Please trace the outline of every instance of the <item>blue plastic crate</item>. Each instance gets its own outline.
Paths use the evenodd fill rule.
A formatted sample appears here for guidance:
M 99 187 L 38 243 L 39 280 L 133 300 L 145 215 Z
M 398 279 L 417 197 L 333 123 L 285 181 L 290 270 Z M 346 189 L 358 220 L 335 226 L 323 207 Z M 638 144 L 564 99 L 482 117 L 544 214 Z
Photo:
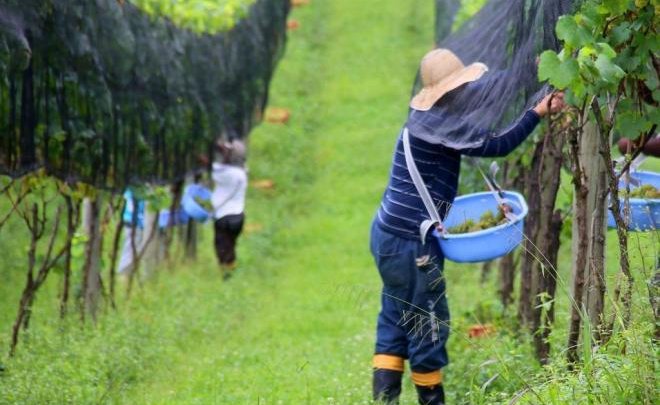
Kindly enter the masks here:
M 656 230 L 660 224 L 660 199 L 629 198 L 630 208 L 630 219 L 628 227 L 629 231 L 643 231 Z M 631 173 L 630 177 L 637 180 L 641 183 L 640 186 L 649 184 L 660 189 L 660 173 L 637 171 Z M 612 228 L 617 227 L 611 211 L 608 211 L 608 226 Z M 619 184 L 620 189 L 625 188 L 625 183 L 622 179 Z M 631 185 L 631 190 L 640 187 Z M 622 205 L 621 210 L 623 214 L 623 207 Z M 623 199 L 621 201 L 623 205 Z
M 515 221 L 493 227 L 485 230 L 461 234 L 448 234 L 440 235 L 436 230 L 434 233 L 446 258 L 455 262 L 467 263 L 489 261 L 506 255 L 518 246 L 523 240 L 524 219 L 528 212 L 528 207 L 523 196 L 516 192 L 504 191 L 504 200 L 510 205 L 516 217 Z M 477 222 L 486 211 L 490 211 L 496 214 L 498 210 L 498 205 L 497 201 L 491 192 L 483 192 L 463 196 L 456 198 L 444 222 L 445 229 L 459 225 L 470 219 Z

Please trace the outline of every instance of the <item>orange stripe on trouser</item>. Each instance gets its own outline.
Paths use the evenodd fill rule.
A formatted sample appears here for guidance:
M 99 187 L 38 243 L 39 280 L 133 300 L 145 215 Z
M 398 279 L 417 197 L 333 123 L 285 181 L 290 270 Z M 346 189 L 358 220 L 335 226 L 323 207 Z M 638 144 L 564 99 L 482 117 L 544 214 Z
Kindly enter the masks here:
M 442 374 L 440 370 L 428 373 L 422 373 L 412 372 L 411 378 L 414 384 L 418 386 L 423 386 L 428 387 L 438 385 L 442 383 Z
M 397 371 L 404 372 L 404 359 L 400 357 L 396 356 L 381 354 L 375 354 L 373 360 L 373 367 L 377 369 L 384 369 Z

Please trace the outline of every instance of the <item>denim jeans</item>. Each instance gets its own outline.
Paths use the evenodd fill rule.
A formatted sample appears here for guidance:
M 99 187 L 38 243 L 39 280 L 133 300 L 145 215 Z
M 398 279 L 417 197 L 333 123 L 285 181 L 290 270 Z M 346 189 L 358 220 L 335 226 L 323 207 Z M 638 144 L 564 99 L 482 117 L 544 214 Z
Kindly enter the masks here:
M 449 335 L 449 313 L 446 295 L 446 288 L 443 272 L 444 257 L 436 241 L 421 242 L 400 237 L 385 231 L 375 221 L 372 225 L 370 247 L 383 283 L 381 302 L 381 310 L 378 316 L 375 353 L 397 356 L 409 360 L 411 371 L 421 373 L 436 371 L 448 364 L 448 358 L 445 346 Z

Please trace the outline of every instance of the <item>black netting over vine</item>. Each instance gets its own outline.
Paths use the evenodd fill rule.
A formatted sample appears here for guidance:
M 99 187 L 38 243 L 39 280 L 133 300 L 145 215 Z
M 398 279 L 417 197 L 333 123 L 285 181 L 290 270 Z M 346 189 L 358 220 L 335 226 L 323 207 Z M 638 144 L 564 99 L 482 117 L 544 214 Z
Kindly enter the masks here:
M 284 47 L 289 0 L 257 0 L 250 8 L 249 13 L 228 32 L 212 35 L 197 34 L 174 25 L 166 19 L 151 17 L 131 4 L 112 0 L 1 0 L 0 6 L 0 171 L 13 177 L 43 167 L 50 173 L 64 179 L 80 180 L 102 188 L 121 189 L 130 183 L 161 182 L 179 179 L 196 166 L 198 155 L 211 153 L 213 140 L 218 136 L 244 138 L 260 119 L 267 101 L 269 83 Z
M 433 108 L 438 121 L 425 130 L 425 124 L 411 130 L 411 134 L 421 137 L 427 141 L 458 149 L 478 147 L 488 138 L 485 134 L 503 129 L 528 109 L 534 106 L 549 89 L 537 80 L 537 59 L 543 50 L 560 48 L 555 32 L 555 26 L 559 16 L 570 12 L 578 0 L 491 0 L 473 17 L 462 25 L 459 30 L 446 37 L 457 10 L 458 0 L 436 0 L 437 13 L 436 24 L 437 47 L 449 49 L 457 55 L 466 66 L 478 62 L 486 65 L 489 69 L 480 79 L 462 86 L 444 96 Z M 417 116 L 426 113 L 412 110 L 409 124 L 427 121 Z M 421 87 L 419 77 L 414 89 L 415 94 Z

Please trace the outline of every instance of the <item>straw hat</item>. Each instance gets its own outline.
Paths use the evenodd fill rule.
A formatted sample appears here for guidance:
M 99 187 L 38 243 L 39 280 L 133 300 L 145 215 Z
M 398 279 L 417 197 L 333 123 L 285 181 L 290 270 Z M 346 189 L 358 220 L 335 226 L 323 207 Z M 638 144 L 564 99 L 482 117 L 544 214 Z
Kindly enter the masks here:
M 426 54 L 422 60 L 420 70 L 423 87 L 417 95 L 410 101 L 410 107 L 416 110 L 423 111 L 427 111 L 440 99 L 446 94 L 451 91 L 466 83 L 475 81 L 481 77 L 488 71 L 488 67 L 482 63 L 474 63 L 466 67 L 458 57 L 452 52 L 446 49 L 436 49 Z

